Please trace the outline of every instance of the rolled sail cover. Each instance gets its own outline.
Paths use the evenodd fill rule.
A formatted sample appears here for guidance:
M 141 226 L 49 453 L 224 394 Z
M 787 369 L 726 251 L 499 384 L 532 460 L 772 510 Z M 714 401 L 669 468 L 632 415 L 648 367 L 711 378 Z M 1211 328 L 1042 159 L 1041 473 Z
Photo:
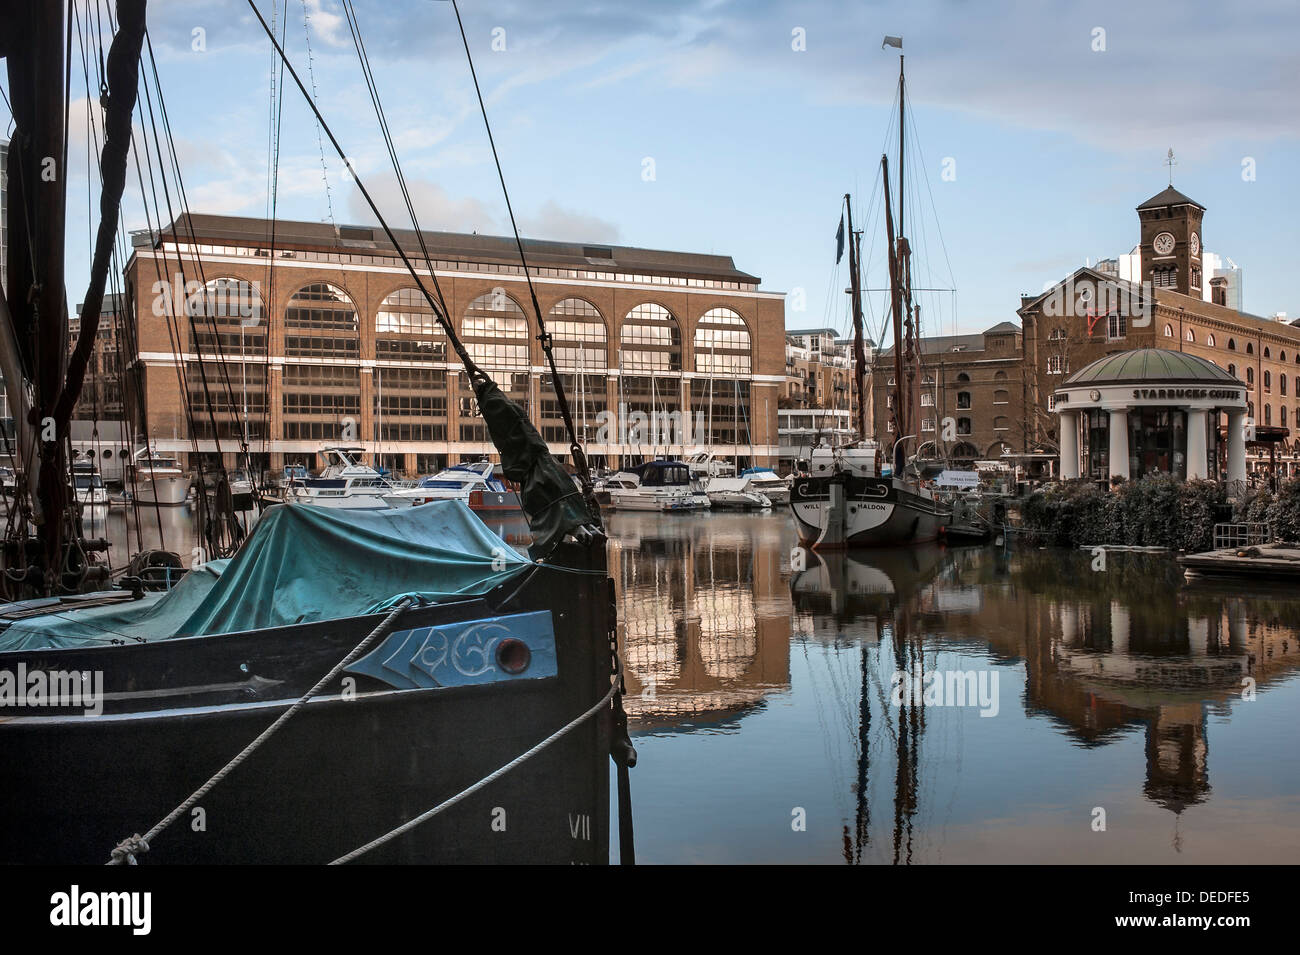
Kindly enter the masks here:
M 509 399 L 491 379 L 483 378 L 475 382 L 475 394 L 493 442 L 500 455 L 504 475 L 521 487 L 521 503 L 534 538 L 530 552 L 536 559 L 545 556 L 567 535 L 584 526 L 599 530 L 599 517 L 591 513 L 580 490 L 549 450 L 548 445 L 531 423 L 520 406 Z

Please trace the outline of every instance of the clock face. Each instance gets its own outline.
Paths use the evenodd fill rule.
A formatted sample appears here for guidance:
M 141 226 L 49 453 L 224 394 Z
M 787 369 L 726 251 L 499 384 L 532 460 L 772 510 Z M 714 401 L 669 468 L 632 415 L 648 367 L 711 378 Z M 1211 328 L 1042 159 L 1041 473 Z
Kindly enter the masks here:
M 1200 240 L 1197 233 L 1193 232 L 1190 237 L 1190 243 L 1189 241 L 1190 251 L 1192 256 L 1199 256 L 1200 248 Z
M 1173 235 L 1168 232 L 1162 232 L 1156 236 L 1153 242 L 1153 248 L 1156 254 L 1161 255 L 1169 255 L 1174 249 L 1176 243 Z

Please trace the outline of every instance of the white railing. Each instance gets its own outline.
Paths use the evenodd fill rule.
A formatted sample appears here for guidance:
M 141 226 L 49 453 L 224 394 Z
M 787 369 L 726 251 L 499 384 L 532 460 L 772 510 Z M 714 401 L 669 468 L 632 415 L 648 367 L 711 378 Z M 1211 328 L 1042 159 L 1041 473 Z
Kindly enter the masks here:
M 1256 546 L 1271 542 L 1274 536 L 1272 525 L 1267 523 L 1241 522 L 1243 523 L 1219 523 L 1214 526 L 1214 549 L 1222 549 Z

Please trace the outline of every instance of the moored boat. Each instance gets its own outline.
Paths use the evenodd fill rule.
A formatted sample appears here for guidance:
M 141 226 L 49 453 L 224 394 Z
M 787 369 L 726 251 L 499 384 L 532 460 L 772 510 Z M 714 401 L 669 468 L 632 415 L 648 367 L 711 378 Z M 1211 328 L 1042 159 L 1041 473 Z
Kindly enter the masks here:
M 684 462 L 657 460 L 616 472 L 606 483 L 611 508 L 617 510 L 660 511 L 695 511 L 708 506 L 707 495 L 697 487 L 690 475 L 688 467 Z
M 186 503 L 191 489 L 191 477 L 182 468 L 175 458 L 159 455 L 145 448 L 136 452 L 129 472 L 128 487 L 136 503 L 176 506 Z
M 328 446 L 321 451 L 330 463 L 316 476 L 289 477 L 285 485 L 284 502 L 345 509 L 374 509 L 410 506 L 418 502 L 416 498 L 401 495 L 400 490 L 378 471 L 359 460 L 365 449 L 360 447 Z
M 431 476 L 421 479 L 414 487 L 397 490 L 395 496 L 413 499 L 417 504 L 439 500 L 460 500 L 476 513 L 501 517 L 519 516 L 522 512 L 517 489 L 496 473 L 496 465 L 488 461 L 455 464 Z

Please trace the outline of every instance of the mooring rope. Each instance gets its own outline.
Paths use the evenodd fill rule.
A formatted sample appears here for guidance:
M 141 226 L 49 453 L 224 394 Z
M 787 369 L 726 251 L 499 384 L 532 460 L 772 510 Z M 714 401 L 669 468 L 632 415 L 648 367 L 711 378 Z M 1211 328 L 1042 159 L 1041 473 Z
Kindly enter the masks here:
M 136 834 L 120 842 L 112 851 L 108 865 L 137 864 L 137 855 L 148 851 L 153 840 L 181 816 L 199 802 L 202 798 L 268 740 L 317 693 L 364 652 L 371 643 L 389 632 L 399 616 L 415 602 L 416 598 L 408 597 L 399 602 L 370 634 L 361 641 L 355 648 L 237 755 L 190 796 L 143 836 Z
M 606 707 L 621 688 L 621 674 L 615 673 L 609 691 L 594 705 L 560 729 L 525 752 L 474 784 L 431 809 L 370 842 L 334 860 L 330 865 L 341 865 L 353 860 L 413 829 L 497 780 L 542 751 Z

